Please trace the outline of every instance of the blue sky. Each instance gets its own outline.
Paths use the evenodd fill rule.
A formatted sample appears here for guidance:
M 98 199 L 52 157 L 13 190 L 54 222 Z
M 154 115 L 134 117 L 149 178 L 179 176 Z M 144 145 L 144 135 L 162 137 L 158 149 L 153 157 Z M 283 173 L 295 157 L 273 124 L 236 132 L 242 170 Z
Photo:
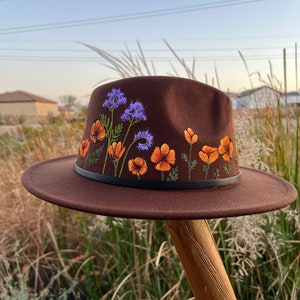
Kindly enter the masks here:
M 78 43 L 82 42 L 90 44 L 117 56 L 127 46 L 133 55 L 137 55 L 137 40 L 139 41 L 147 58 L 153 60 L 159 74 L 173 73 L 171 63 L 182 77 L 186 75 L 162 40 L 166 39 L 179 56 L 184 58 L 188 64 L 192 65 L 192 57 L 196 58 L 196 74 L 198 80 L 216 86 L 216 69 L 221 89 L 238 92 L 251 87 L 247 72 L 238 51 L 242 53 L 247 62 L 249 73 L 256 73 L 251 76 L 254 86 L 262 85 L 256 72 L 260 73 L 262 79 L 267 80 L 270 73 L 270 64 L 279 84 L 283 81 L 283 48 L 286 48 L 288 89 L 295 90 L 295 43 L 300 46 L 300 0 L 276 0 L 189 0 L 141 1 L 129 0 L 125 1 L 117 0 L 102 1 L 90 0 L 0 0 L 0 93 L 15 90 L 23 90 L 56 100 L 62 95 L 73 95 L 79 98 L 88 96 L 96 85 L 106 79 L 118 78 L 118 75 L 103 65 L 104 61 L 93 51 Z

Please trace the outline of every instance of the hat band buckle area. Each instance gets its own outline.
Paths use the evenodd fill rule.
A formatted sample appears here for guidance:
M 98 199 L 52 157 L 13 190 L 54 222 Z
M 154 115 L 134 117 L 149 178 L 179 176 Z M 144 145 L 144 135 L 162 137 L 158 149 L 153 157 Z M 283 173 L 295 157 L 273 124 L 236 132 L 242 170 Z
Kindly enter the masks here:
M 106 175 L 101 174 L 93 172 L 87 170 L 82 168 L 75 162 L 74 165 L 74 171 L 78 174 L 86 178 L 105 183 L 122 186 L 138 188 L 151 189 L 205 189 L 221 187 L 239 184 L 241 176 L 241 172 L 234 176 L 226 178 L 221 178 L 208 180 L 190 181 L 167 181 L 147 180 L 143 180 Z

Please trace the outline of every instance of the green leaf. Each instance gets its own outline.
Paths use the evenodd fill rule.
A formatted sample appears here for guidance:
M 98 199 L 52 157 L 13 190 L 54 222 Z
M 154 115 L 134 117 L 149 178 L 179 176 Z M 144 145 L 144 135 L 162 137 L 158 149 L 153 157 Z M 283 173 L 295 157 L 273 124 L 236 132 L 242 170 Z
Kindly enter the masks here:
M 118 141 L 118 140 L 123 128 L 123 123 L 119 123 L 119 125 L 118 123 L 112 131 L 111 143 L 112 142 L 114 142 Z
M 188 158 L 187 154 L 183 153 L 182 152 L 181 157 L 183 161 L 188 163 Z
M 104 126 L 107 130 L 108 129 L 110 124 L 110 118 L 105 115 L 106 114 L 101 114 L 100 117 L 100 121 Z
M 213 174 L 213 179 L 218 179 L 220 176 L 220 168 L 216 168 L 216 169 Z
M 227 165 L 223 167 L 226 174 L 227 175 L 229 175 L 231 170 L 231 166 L 232 165 L 228 164 Z
M 192 162 L 191 160 L 190 166 L 190 170 L 194 169 L 196 166 L 198 162 L 196 161 L 198 160 L 193 160 Z
M 166 180 L 169 181 L 177 181 L 178 179 L 178 166 L 177 166 L 173 168 L 169 171 L 169 172 Z
M 103 145 L 94 152 L 92 153 L 88 153 L 86 157 L 85 164 L 86 168 L 90 168 L 93 165 L 97 163 L 100 159 L 100 157 L 103 151 L 104 145 Z

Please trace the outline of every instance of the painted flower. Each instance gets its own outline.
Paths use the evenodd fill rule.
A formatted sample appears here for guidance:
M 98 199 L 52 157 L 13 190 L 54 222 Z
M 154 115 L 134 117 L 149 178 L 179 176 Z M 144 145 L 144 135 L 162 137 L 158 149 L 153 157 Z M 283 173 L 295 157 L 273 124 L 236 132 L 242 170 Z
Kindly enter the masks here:
M 218 152 L 218 148 L 212 147 L 205 145 L 204 147 L 203 145 L 201 152 L 200 150 L 198 154 L 200 158 L 204 163 L 210 164 L 214 162 L 218 159 L 219 154 Z
M 189 144 L 193 144 L 197 142 L 198 140 L 198 135 L 194 133 L 194 131 L 190 128 L 186 129 L 188 130 L 184 130 L 184 133 L 185 139 Z
M 137 148 L 138 150 L 145 151 L 149 150 L 149 149 L 153 144 L 153 135 L 147 130 L 145 131 L 139 131 L 134 137 L 134 141 L 137 141 L 143 139 L 144 141 L 143 143 L 141 142 L 138 143 Z
M 155 165 L 155 169 L 159 171 L 170 171 L 172 165 L 176 164 L 175 163 L 175 152 L 174 150 L 169 148 L 168 144 L 164 143 L 160 148 L 156 146 L 151 156 L 151 160 Z
M 139 101 L 134 101 L 136 102 L 131 102 L 128 108 L 127 107 L 121 117 L 121 119 L 123 122 L 130 121 L 128 122 L 137 121 L 146 121 L 147 119 L 144 108 L 143 104 Z
M 104 125 L 99 121 L 101 120 L 96 120 L 92 125 L 90 129 L 90 139 L 91 139 L 93 143 L 95 143 L 104 139 L 106 134 L 106 131 Z
M 188 129 L 184 130 L 184 135 L 185 139 L 189 145 L 189 152 L 188 154 L 184 153 L 182 153 L 182 160 L 186 162 L 187 163 L 188 171 L 188 179 L 191 180 L 191 171 L 195 168 L 197 164 L 197 160 L 192 160 L 192 150 L 193 144 L 195 144 L 198 140 L 198 135 L 194 133 L 194 131 L 190 128 L 186 128 Z
M 220 146 L 218 147 L 218 151 L 221 156 L 222 154 L 222 156 L 225 161 L 229 161 L 233 156 L 233 149 L 234 151 L 233 143 L 228 136 L 225 136 L 220 142 Z
M 124 153 L 126 148 L 123 145 L 122 147 L 122 142 L 117 142 L 119 143 L 113 142 L 108 148 L 108 153 L 113 161 L 117 161 L 122 157 Z
M 88 151 L 89 151 L 90 145 L 90 141 L 89 143 L 88 139 L 84 139 L 81 143 L 79 148 L 79 152 L 81 157 L 85 157 Z
M 111 111 L 112 111 L 117 108 L 121 105 L 125 105 L 127 100 L 123 92 L 120 91 L 120 89 L 112 89 L 112 91 L 107 94 L 107 98 L 104 102 L 102 106 L 107 108 Z
M 137 157 L 133 159 L 130 159 L 128 162 L 128 168 L 130 172 L 134 175 L 137 175 L 138 177 L 146 173 L 148 168 L 147 165 L 146 161 L 142 158 L 141 157 Z

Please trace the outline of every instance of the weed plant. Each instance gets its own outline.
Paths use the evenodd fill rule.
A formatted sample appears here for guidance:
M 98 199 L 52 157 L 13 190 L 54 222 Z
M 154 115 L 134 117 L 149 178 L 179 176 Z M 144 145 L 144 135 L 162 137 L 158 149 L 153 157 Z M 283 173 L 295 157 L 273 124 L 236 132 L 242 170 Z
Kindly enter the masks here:
M 50 118 L 36 127 L 29 127 L 22 123 L 13 130 L 0 135 L 0 198 L 1 202 L 0 215 L 0 299 L 179 299 L 193 299 L 190 289 L 173 245 L 163 221 L 132 220 L 99 216 L 72 211 L 49 204 L 30 195 L 21 185 L 20 178 L 24 169 L 35 163 L 43 160 L 66 155 L 76 154 L 85 123 L 79 115 L 77 120 L 70 122 L 61 117 Z M 243 217 L 211 220 L 210 225 L 237 298 L 247 300 L 300 299 L 300 246 L 299 237 L 300 233 L 299 198 L 295 203 L 284 209 L 275 212 Z M 235 117 L 236 138 L 239 151 L 240 164 L 278 175 L 290 181 L 299 191 L 299 112 L 286 107 L 282 108 L 277 101 L 273 106 L 263 111 L 252 111 L 242 110 Z M 86 45 L 98 53 L 121 78 L 135 76 L 156 74 L 153 63 L 148 63 L 139 43 L 140 53 L 134 58 L 128 49 L 119 58 L 92 46 Z M 173 65 L 172 69 L 177 77 L 179 68 L 183 68 L 188 78 L 196 79 L 194 61 L 191 67 L 175 53 L 168 43 L 168 47 L 178 60 L 178 65 Z M 276 81 L 273 74 L 267 83 L 272 87 Z

